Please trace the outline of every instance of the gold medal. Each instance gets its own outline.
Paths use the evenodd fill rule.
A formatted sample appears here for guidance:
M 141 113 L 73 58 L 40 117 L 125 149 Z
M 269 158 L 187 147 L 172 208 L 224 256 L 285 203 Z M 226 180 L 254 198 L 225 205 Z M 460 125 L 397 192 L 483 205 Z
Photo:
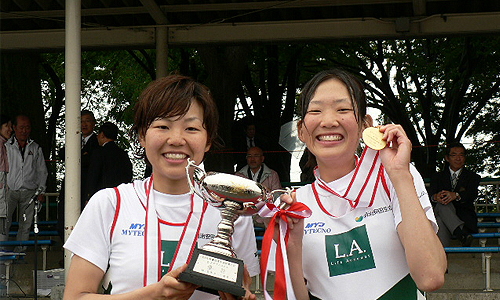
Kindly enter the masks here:
M 386 142 L 383 138 L 383 133 L 379 131 L 379 128 L 373 127 L 368 127 L 363 131 L 362 136 L 364 143 L 369 147 L 375 150 L 380 150 L 386 147 Z

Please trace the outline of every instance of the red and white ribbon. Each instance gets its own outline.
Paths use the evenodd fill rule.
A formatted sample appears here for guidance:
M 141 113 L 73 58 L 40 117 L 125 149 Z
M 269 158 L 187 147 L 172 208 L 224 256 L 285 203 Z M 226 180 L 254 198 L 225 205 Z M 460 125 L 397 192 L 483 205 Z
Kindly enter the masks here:
M 161 279 L 161 235 L 159 218 L 157 214 L 154 194 L 153 189 L 153 176 L 151 176 L 145 187 L 146 201 L 146 215 L 144 241 L 144 286 L 157 282 Z M 207 206 L 207 203 L 197 196 L 191 195 L 191 212 L 189 213 L 175 253 L 169 271 L 179 267 L 184 263 L 188 263 L 196 246 L 199 233 Z
M 315 171 L 316 182 L 319 187 L 340 198 L 347 200 L 353 209 L 357 207 L 370 207 L 373 203 L 378 186 L 379 183 L 383 174 L 384 169 L 379 156 L 379 151 L 366 147 L 360 159 L 356 159 L 356 167 L 352 178 L 345 193 L 340 193 L 330 186 L 318 176 L 317 169 Z M 362 197 L 365 192 L 371 197 Z
M 264 295 L 266 300 L 272 299 L 268 293 L 266 288 L 267 276 L 267 272 L 272 243 L 276 226 L 278 226 L 279 237 L 277 241 L 276 254 L 276 274 L 274 292 L 274 299 L 283 299 L 294 300 L 296 299 L 291 282 L 290 273 L 286 248 L 288 244 L 289 233 L 287 217 L 301 219 L 309 217 L 312 213 L 310 209 L 304 203 L 296 202 L 287 209 L 281 209 L 271 203 L 264 207 L 259 214 L 263 217 L 272 217 L 271 221 L 267 228 L 263 239 L 261 261 L 261 272 Z

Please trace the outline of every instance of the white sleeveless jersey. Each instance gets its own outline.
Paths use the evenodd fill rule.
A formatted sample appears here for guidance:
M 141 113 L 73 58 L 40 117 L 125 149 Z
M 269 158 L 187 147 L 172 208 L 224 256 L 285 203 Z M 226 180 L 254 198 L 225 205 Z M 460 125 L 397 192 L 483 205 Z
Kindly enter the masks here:
M 376 190 L 371 207 L 357 207 L 352 209 L 347 201 L 328 192 L 318 186 L 318 181 L 297 190 L 297 200 L 306 204 L 313 211 L 312 216 L 304 220 L 303 259 L 304 274 L 308 288 L 312 295 L 321 299 L 364 299 L 424 299 L 410 275 L 403 248 L 396 229 L 401 220 L 401 214 L 397 195 L 385 172 Z M 437 232 L 437 226 L 422 178 L 412 165 L 411 171 L 421 204 Z M 341 194 L 345 192 L 355 172 L 351 172 L 343 178 L 328 184 Z M 316 190 L 320 200 L 318 202 L 314 190 Z M 371 193 L 362 197 L 372 197 Z
M 118 186 L 120 202 L 114 189 L 101 190 L 92 197 L 89 202 L 64 246 L 68 250 L 96 265 L 106 273 L 103 282 L 104 293 L 119 294 L 135 290 L 144 286 L 144 234 L 146 211 L 146 200 L 144 196 L 144 188 L 146 180 Z M 156 210 L 160 220 L 161 248 L 161 264 L 162 276 L 168 272 L 187 218 L 191 208 L 191 195 L 167 195 L 154 191 L 156 200 Z M 256 276 L 259 272 L 259 265 L 253 225 L 251 217 L 240 217 L 235 223 L 235 231 L 233 235 L 233 246 L 239 258 L 243 260 L 247 266 L 250 276 Z M 201 229 L 198 235 L 197 244 L 198 248 L 211 241 L 217 232 L 217 226 L 221 218 L 219 210 L 206 204 Z M 196 291 L 190 299 L 217 299 L 220 297 L 210 294 Z M 194 196 L 195 201 L 203 201 L 198 197 Z

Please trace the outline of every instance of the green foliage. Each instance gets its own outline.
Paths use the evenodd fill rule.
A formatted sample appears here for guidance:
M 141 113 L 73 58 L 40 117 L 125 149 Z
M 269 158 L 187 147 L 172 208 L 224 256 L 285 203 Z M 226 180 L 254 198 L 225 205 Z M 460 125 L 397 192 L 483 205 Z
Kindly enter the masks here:
M 499 109 L 500 36 L 476 36 L 401 40 L 347 40 L 328 43 L 311 43 L 268 45 L 253 45 L 244 59 L 247 66 L 241 81 L 237 98 L 239 110 L 233 113 L 234 107 L 219 104 L 221 109 L 228 110 L 237 120 L 247 115 L 253 115 L 259 119 L 265 120 L 266 132 L 273 140 L 277 139 L 279 126 L 292 119 L 300 88 L 318 71 L 334 67 L 341 67 L 356 74 L 365 84 L 368 96 L 369 107 L 380 108 L 384 121 L 402 124 L 415 147 L 413 159 L 420 170 L 426 177 L 442 164 L 442 150 L 446 143 L 456 140 L 471 141 L 470 154 L 468 163 L 474 171 L 499 175 L 498 166 L 500 161 L 498 128 L 500 121 L 497 113 Z M 91 51 L 82 53 L 82 108 L 97 111 L 98 122 L 108 120 L 117 122 L 124 134 L 133 122 L 133 107 L 141 91 L 154 77 L 155 50 L 117 50 L 113 51 Z M 213 49 L 175 48 L 169 50 L 168 73 L 179 73 L 191 76 L 212 88 L 220 84 L 214 66 L 208 67 L 202 63 L 202 56 L 206 65 Z M 56 82 L 48 74 L 41 71 L 47 119 L 51 113 L 51 108 L 56 102 Z M 44 62 L 52 68 L 60 81 L 64 82 L 64 54 L 50 53 L 43 55 Z M 58 132 L 62 132 L 64 108 L 62 108 L 58 122 Z M 233 53 L 221 46 L 218 53 Z M 130 147 L 128 140 L 123 138 L 123 144 Z
M 473 132 L 468 132 L 480 119 L 475 118 L 477 114 L 484 114 L 487 122 L 496 119 L 487 116 L 498 109 L 498 102 L 493 101 L 499 97 L 499 80 L 500 38 L 496 36 L 479 36 L 477 37 L 465 37 L 378 41 L 361 40 L 341 41 L 336 43 L 316 45 L 314 51 L 319 55 L 308 64 L 314 70 L 325 68 L 340 67 L 357 74 L 365 83 L 368 95 L 369 106 L 380 109 L 388 120 L 402 125 L 415 146 L 423 146 L 414 149 L 413 159 L 421 172 L 426 176 L 434 172 L 439 153 L 436 146 L 473 137 Z M 487 129 L 480 134 L 487 135 L 492 132 Z M 487 109 L 487 104 L 496 108 L 496 110 Z M 479 162 L 485 158 L 477 156 Z

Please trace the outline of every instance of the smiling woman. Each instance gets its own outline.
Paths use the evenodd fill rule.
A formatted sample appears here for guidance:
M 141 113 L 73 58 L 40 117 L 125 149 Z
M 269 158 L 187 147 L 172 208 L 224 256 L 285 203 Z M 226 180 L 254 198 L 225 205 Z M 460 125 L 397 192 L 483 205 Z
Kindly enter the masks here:
M 380 150 L 366 148 L 360 157 L 356 156 L 362 130 L 373 125 L 372 118 L 366 114 L 366 101 L 362 84 L 352 75 L 342 70 L 334 69 L 317 73 L 304 87 L 301 96 L 302 118 L 299 122 L 299 136 L 316 159 L 315 182 L 298 189 L 292 196 L 283 195 L 282 200 L 291 205 L 301 201 L 311 209 L 312 215 L 306 219 L 290 219 L 287 250 L 289 267 L 293 290 L 297 299 L 332 299 L 332 290 L 336 298 L 343 299 L 424 299 L 420 290 L 434 291 L 443 285 L 446 266 L 446 257 L 442 246 L 436 234 L 437 226 L 422 177 L 410 163 L 411 143 L 401 126 L 392 124 L 384 125 L 376 128 L 388 146 Z M 322 230 L 310 230 L 320 224 Z M 373 281 L 374 277 L 382 280 Z
M 110 294 L 119 294 L 120 299 L 150 298 L 155 299 L 218 299 L 218 296 L 195 290 L 198 286 L 178 280 L 178 276 L 186 269 L 186 264 L 195 248 L 205 245 L 217 232 L 217 226 L 222 219 L 218 209 L 206 204 L 198 195 L 191 195 L 186 170 L 188 158 L 201 164 L 205 154 L 210 148 L 216 136 L 217 114 L 216 106 L 206 87 L 185 76 L 173 75 L 153 81 L 142 93 L 136 106 L 133 132 L 144 148 L 145 154 L 152 165 L 153 171 L 152 177 L 97 192 L 90 200 L 64 247 L 74 253 L 71 264 L 64 298 L 74 299 L 84 295 L 89 298 L 98 297 L 97 292 L 101 282 Z M 248 270 L 245 281 L 247 292 L 245 299 L 256 299 L 248 290 L 251 276 L 255 276 L 259 271 L 254 231 L 251 218 L 240 218 L 235 222 L 233 240 L 235 252 L 246 263 Z M 132 225 L 136 228 L 139 223 L 140 232 L 129 233 Z M 224 299 L 234 299 L 231 295 L 224 294 Z

